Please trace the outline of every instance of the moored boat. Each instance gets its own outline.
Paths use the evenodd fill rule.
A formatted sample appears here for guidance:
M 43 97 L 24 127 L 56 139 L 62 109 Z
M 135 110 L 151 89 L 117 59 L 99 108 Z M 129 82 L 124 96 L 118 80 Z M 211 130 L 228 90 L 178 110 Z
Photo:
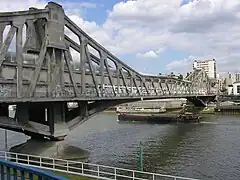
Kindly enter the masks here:
M 199 115 L 191 114 L 184 114 L 180 115 L 176 114 L 154 114 L 150 115 L 148 114 L 130 113 L 119 113 L 118 116 L 118 120 L 121 121 L 134 121 L 152 123 L 157 123 L 161 124 L 168 123 L 192 123 L 199 122 L 200 118 L 200 116 Z
M 132 113 L 130 114 L 134 113 L 139 114 L 137 113 L 142 114 L 157 114 L 166 112 L 166 109 L 162 107 L 163 108 L 151 108 L 135 107 L 117 107 L 116 110 L 117 113 Z

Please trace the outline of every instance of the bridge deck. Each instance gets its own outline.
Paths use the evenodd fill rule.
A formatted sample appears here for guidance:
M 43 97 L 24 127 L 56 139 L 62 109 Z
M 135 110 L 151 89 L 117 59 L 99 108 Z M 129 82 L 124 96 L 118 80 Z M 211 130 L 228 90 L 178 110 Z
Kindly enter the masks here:
M 147 96 L 116 96 L 111 96 L 105 97 L 107 96 L 101 97 L 94 97 L 86 96 L 80 97 L 56 98 L 37 98 L 39 97 L 33 98 L 4 98 L 0 99 L 0 103 L 5 103 L 12 104 L 22 102 L 69 102 L 86 101 L 105 101 L 130 100 L 134 101 L 143 100 L 162 99 L 180 98 L 203 97 L 215 97 L 215 95 L 213 94 L 204 95 L 200 94 L 191 94 L 193 95 L 187 94 L 181 94 L 177 95 L 171 95 Z

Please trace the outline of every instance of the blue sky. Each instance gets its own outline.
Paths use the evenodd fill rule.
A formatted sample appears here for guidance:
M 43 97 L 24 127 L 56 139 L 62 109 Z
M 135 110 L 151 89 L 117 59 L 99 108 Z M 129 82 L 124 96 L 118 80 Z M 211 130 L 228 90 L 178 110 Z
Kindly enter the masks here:
M 60 3 L 58 4 L 64 3 L 68 3 L 70 2 L 82 4 L 80 3 L 91 3 L 96 5 L 96 8 L 83 8 L 83 14 L 81 14 L 84 18 L 85 20 L 90 21 L 94 21 L 98 24 L 103 24 L 105 21 L 107 17 L 108 11 L 112 9 L 114 5 L 122 1 L 120 0 L 84 0 L 58 0 L 54 1 Z
M 181 5 L 182 6 L 186 4 L 187 4 L 193 0 L 182 0 Z

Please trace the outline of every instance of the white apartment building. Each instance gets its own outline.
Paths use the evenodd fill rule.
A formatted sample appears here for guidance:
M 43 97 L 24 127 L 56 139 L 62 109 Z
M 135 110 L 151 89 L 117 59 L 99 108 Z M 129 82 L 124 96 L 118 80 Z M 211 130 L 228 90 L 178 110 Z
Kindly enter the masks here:
M 228 89 L 228 95 L 240 95 L 240 82 L 234 82 L 233 85 L 229 86 L 228 85 L 227 91 Z
M 216 60 L 214 59 L 212 60 L 207 60 L 199 61 L 195 60 L 193 64 L 193 68 L 194 70 L 197 69 L 204 69 L 207 74 L 209 78 L 216 79 Z
M 232 73 L 228 72 L 226 79 L 226 84 L 227 86 L 232 85 L 234 84 L 232 83 L 239 82 L 240 82 L 240 73 L 238 72 Z

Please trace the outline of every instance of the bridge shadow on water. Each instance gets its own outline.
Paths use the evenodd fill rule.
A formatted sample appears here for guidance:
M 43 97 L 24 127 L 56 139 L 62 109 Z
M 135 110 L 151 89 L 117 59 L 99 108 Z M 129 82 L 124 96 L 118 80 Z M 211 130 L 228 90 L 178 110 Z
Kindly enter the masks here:
M 89 153 L 86 151 L 80 148 L 70 145 L 69 145 L 67 141 L 52 141 L 40 139 L 28 139 L 27 141 L 18 145 L 14 146 L 10 148 L 10 152 L 35 155 L 40 156 L 57 158 L 62 159 L 73 160 L 77 160 L 82 161 L 88 157 Z

